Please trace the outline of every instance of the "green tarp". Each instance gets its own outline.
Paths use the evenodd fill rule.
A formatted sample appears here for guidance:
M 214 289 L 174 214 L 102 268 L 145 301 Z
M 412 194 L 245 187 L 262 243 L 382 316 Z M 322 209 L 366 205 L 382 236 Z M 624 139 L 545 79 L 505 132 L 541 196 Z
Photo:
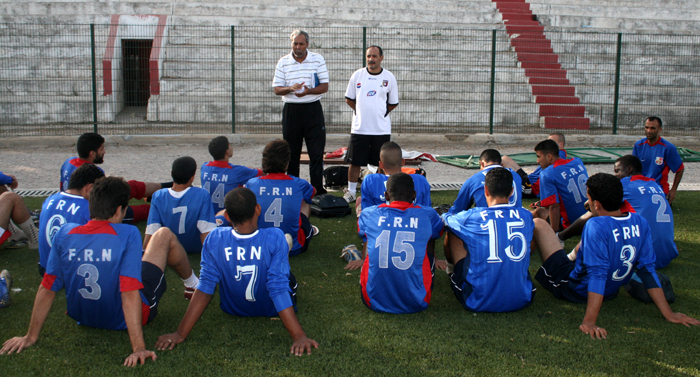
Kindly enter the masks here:
M 566 148 L 567 155 L 571 157 L 579 157 L 585 164 L 608 163 L 613 163 L 618 158 L 624 155 L 633 153 L 631 148 Z M 448 164 L 468 169 L 479 169 L 479 155 L 454 155 L 452 156 L 439 156 L 435 158 L 439 161 Z M 530 165 L 537 165 L 535 152 L 509 154 L 508 156 L 521 166 Z M 700 162 L 700 152 L 678 147 L 678 151 L 684 162 Z

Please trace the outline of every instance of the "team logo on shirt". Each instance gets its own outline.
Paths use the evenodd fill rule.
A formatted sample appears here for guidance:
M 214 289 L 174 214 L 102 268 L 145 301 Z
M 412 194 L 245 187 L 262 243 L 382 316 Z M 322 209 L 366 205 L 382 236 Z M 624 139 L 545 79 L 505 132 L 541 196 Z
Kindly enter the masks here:
M 664 159 L 663 161 L 663 157 L 657 157 L 655 161 L 656 164 L 659 165 L 663 165 Z
M 360 89 L 361 87 L 361 83 L 357 83 L 357 89 Z
M 65 218 L 58 213 L 50 218 L 47 224 L 46 231 L 46 239 L 49 246 L 52 246 L 52 240 L 54 235 L 60 230 L 62 226 L 66 224 Z
M 372 90 L 368 92 L 367 95 L 368 96 L 372 96 L 376 95 L 377 92 L 374 90 Z
M 388 80 L 383 80 L 382 85 L 382 87 L 387 87 L 388 85 Z

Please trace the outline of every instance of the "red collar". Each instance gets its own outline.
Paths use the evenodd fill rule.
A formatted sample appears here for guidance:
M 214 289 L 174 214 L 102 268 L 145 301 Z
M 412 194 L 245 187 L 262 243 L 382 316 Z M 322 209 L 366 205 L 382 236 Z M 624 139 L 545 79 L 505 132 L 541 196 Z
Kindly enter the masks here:
M 561 159 L 556 160 L 552 165 L 556 167 L 567 164 L 568 163 L 574 160 L 572 159 L 574 158 L 565 159 L 559 158 Z
M 644 143 L 641 144 L 647 143 L 649 146 L 653 146 L 660 145 L 665 146 L 667 145 L 663 142 L 663 138 L 661 137 L 660 136 L 657 142 L 653 144 L 649 143 L 649 140 L 647 139 L 645 139 Z
M 403 201 L 393 201 L 389 204 L 382 204 L 378 207 L 385 208 L 395 208 L 404 211 L 409 208 L 414 208 L 415 206 L 411 203 Z
M 231 169 L 232 168 L 229 162 L 227 161 L 211 161 L 206 164 L 206 166 L 213 167 L 224 168 Z
M 85 164 L 93 164 L 93 163 L 87 160 L 82 159 L 78 157 L 76 158 L 71 160 L 70 163 L 70 164 L 74 166 L 79 167 Z
M 290 176 L 284 173 L 270 173 L 266 175 L 259 178 L 261 179 L 265 179 L 282 180 L 290 180 L 294 179 Z
M 68 234 L 105 234 L 118 235 L 109 221 L 103 220 L 90 220 L 87 224 L 73 228 Z
M 646 181 L 655 181 L 655 179 L 651 178 L 641 175 L 635 175 L 630 177 L 630 181 L 639 181 L 637 180 Z

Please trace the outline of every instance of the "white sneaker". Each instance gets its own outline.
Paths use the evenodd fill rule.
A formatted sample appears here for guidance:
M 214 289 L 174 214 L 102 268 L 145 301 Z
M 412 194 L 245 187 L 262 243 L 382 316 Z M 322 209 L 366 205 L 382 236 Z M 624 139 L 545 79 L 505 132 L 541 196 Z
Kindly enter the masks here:
M 356 192 L 351 192 L 347 189 L 345 189 L 343 199 L 349 204 L 355 202 L 357 198 Z
M 565 241 L 559 238 L 559 232 L 556 232 L 557 239 L 560 243 L 563 250 L 565 247 Z

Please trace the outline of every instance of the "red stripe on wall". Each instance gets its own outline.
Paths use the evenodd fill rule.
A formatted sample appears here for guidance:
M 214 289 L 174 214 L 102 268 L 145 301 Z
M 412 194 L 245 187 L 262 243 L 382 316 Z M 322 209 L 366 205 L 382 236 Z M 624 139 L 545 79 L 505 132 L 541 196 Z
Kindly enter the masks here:
M 112 81 L 112 61 L 114 54 L 115 44 L 119 23 L 120 15 L 111 15 L 111 21 L 107 44 L 103 61 L 103 83 L 104 87 L 103 94 L 105 96 L 111 95 L 113 90 Z
M 158 63 L 160 52 L 164 47 L 163 35 L 167 20 L 167 15 L 158 15 L 159 21 L 153 41 L 149 63 L 150 81 L 151 95 L 159 95 L 160 91 L 159 74 L 159 70 Z

